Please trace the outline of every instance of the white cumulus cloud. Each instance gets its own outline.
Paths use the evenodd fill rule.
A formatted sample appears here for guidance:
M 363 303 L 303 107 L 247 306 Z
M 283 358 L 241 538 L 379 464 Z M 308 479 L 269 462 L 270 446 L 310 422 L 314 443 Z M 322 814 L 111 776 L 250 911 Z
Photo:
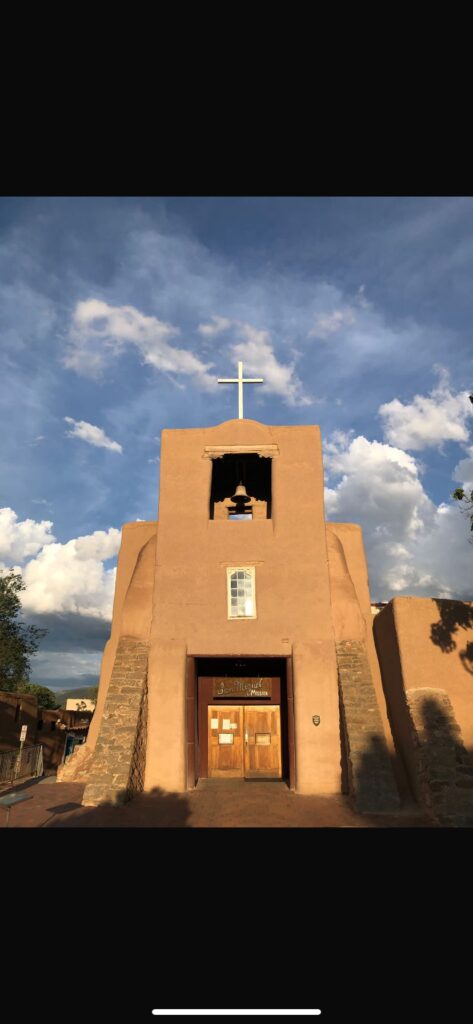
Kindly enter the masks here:
M 38 522 L 30 519 L 19 521 L 16 513 L 10 508 L 2 508 L 0 512 L 0 570 L 4 572 L 11 567 L 22 574 L 26 589 L 21 595 L 22 605 L 26 613 L 34 614 L 70 612 L 87 616 L 96 616 L 107 620 L 111 619 L 115 583 L 115 568 L 106 568 L 104 563 L 115 557 L 119 549 L 121 534 L 118 529 L 101 530 L 63 543 L 56 542 L 52 532 L 53 523 L 49 521 Z
M 329 477 L 342 477 L 335 487 L 326 487 L 326 510 L 328 518 L 333 520 L 359 523 L 362 527 L 369 560 L 371 583 L 375 593 L 383 599 L 409 585 L 412 579 L 412 561 L 409 543 L 415 540 L 421 530 L 430 528 L 435 511 L 434 506 L 424 491 L 415 459 L 400 449 L 360 436 L 350 439 L 339 435 L 338 441 L 333 439 L 324 460 Z
M 400 467 L 414 478 L 418 473 L 417 464 L 414 457 L 399 448 L 393 447 L 378 441 L 370 441 L 363 436 L 352 438 L 350 433 L 336 432 L 325 447 L 326 455 L 325 462 L 331 473 L 357 474 L 366 470 L 378 472 L 388 473 L 394 478 L 399 478 L 399 474 L 394 467 Z
M 70 417 L 64 417 L 66 422 L 73 425 L 72 429 L 66 432 L 67 436 L 81 439 L 94 446 L 106 448 L 121 454 L 123 451 L 122 447 L 119 443 L 108 438 L 104 431 L 100 428 L 85 421 L 77 421 Z
M 467 457 L 459 461 L 455 467 L 452 476 L 453 479 L 461 484 L 466 491 L 471 492 L 473 489 L 473 444 L 465 449 Z
M 314 337 L 325 340 L 338 333 L 345 327 L 350 327 L 354 325 L 356 321 L 356 317 L 355 310 L 349 306 L 344 307 L 320 314 L 316 318 L 313 327 L 309 333 L 309 337 Z M 368 308 L 366 302 L 364 308 Z
M 0 508 L 0 563 L 6 567 L 18 563 L 22 563 L 28 558 L 35 554 L 46 545 L 52 544 L 56 538 L 51 532 L 53 523 L 47 520 L 37 521 L 30 519 L 19 521 L 16 513 L 9 507 Z
M 268 393 L 278 394 L 289 406 L 312 405 L 312 400 L 304 394 L 302 384 L 295 371 L 295 362 L 288 365 L 280 363 L 276 357 L 268 330 L 258 329 L 250 324 L 241 323 L 238 332 L 242 340 L 232 344 L 231 351 L 235 359 L 244 363 L 244 375 L 252 374 L 256 377 L 263 377 L 264 383 L 261 387 Z
M 170 341 L 180 333 L 179 329 L 152 316 L 147 316 L 133 306 L 113 306 L 104 301 L 91 298 L 77 303 L 73 316 L 69 337 L 69 346 L 63 361 L 65 366 L 84 376 L 95 376 L 100 373 L 108 361 L 119 354 L 127 346 L 134 346 L 140 354 L 145 364 L 150 365 L 162 372 L 180 374 L 192 377 L 194 383 L 203 390 L 217 390 L 217 381 L 208 372 L 214 363 L 203 363 L 193 352 L 174 346 Z
M 213 314 L 211 317 L 211 322 L 199 324 L 197 329 L 200 334 L 205 337 L 213 337 L 231 327 L 233 321 Z
M 103 563 L 117 554 L 121 535 L 119 530 L 112 528 L 107 531 L 96 531 L 92 534 L 73 539 L 63 544 L 53 543 L 42 549 L 37 556 L 29 561 L 23 569 L 23 578 L 26 588 L 21 602 L 28 613 L 74 613 L 87 616 L 95 616 L 107 620 L 111 619 L 116 572 L 115 568 L 107 569 Z
M 472 572 L 467 527 L 457 508 L 442 504 L 436 507 L 423 488 L 420 466 L 415 458 L 401 449 L 360 436 L 356 437 L 339 432 L 332 436 L 324 447 L 324 461 L 330 486 L 325 487 L 326 513 L 329 520 L 361 524 L 368 559 L 371 593 L 374 600 L 387 600 L 402 593 L 421 596 L 448 597 L 471 600 L 473 596 Z
M 473 407 L 469 401 L 467 391 L 453 393 L 449 385 L 448 374 L 439 367 L 439 383 L 428 396 L 416 395 L 411 403 L 405 405 L 397 399 L 380 406 L 379 413 L 383 421 L 385 438 L 391 443 L 407 449 L 418 450 L 441 445 L 445 441 L 467 442 L 469 435 L 467 422 L 473 413 Z

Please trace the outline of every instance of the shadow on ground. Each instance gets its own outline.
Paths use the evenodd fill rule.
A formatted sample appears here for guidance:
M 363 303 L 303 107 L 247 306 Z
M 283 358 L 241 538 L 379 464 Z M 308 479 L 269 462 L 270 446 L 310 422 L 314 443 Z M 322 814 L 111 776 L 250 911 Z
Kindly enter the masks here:
M 122 807 L 108 803 L 95 808 L 51 803 L 47 809 L 49 816 L 39 827 L 56 828 L 127 828 L 289 828 L 331 828 L 428 827 L 429 823 L 414 807 L 394 815 L 358 815 L 343 795 L 314 797 L 294 794 L 281 783 L 271 786 L 270 800 L 268 786 L 260 782 L 252 786 L 246 785 L 242 780 L 239 785 L 200 786 L 186 794 L 164 792 L 158 788 L 148 793 L 140 793 Z
M 142 827 L 146 828 L 163 827 L 189 827 L 189 820 L 191 812 L 188 800 L 183 794 L 164 792 L 158 787 L 147 793 L 141 793 L 120 807 L 107 802 L 97 807 L 89 807 L 75 804 L 53 805 L 47 808 L 51 816 L 41 827 L 53 828 L 66 827 L 70 828 L 99 827 Z

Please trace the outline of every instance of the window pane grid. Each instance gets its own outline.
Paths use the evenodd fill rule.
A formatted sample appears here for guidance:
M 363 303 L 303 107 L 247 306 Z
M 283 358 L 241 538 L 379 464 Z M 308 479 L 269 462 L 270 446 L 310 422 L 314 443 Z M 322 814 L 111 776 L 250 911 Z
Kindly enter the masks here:
M 254 576 L 250 571 L 237 569 L 231 572 L 230 577 L 230 602 L 229 613 L 230 617 L 255 617 L 254 588 Z

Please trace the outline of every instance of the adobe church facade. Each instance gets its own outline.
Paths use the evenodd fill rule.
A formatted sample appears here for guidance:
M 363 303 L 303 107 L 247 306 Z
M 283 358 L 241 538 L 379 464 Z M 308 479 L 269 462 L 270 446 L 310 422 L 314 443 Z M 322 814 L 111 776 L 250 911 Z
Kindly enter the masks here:
M 124 525 L 118 563 L 111 635 L 104 652 L 96 710 L 85 747 L 75 753 L 60 775 L 86 781 L 83 804 L 119 803 L 141 791 L 161 790 L 184 793 L 206 778 L 281 779 L 298 794 L 348 794 L 360 812 L 397 812 L 404 797 L 432 806 L 435 779 L 421 753 L 429 748 L 433 771 L 432 730 L 426 739 L 421 688 L 432 702 L 432 675 L 420 681 L 415 669 L 428 642 L 428 614 L 414 644 L 400 658 L 395 609 L 411 601 L 408 619 L 412 625 L 423 599 L 396 599 L 373 620 L 362 534 L 358 525 L 325 522 L 321 435 L 318 426 L 271 426 L 242 417 L 207 428 L 162 430 L 159 513 L 157 522 L 135 522 Z M 455 694 L 447 692 L 452 651 L 445 651 L 436 669 L 442 717 L 435 750 L 447 751 L 448 788 L 458 790 L 458 778 L 469 779 L 470 762 L 459 725 L 470 734 L 473 728 L 472 682 L 466 669 Z M 404 676 L 409 663 L 412 678 L 408 687 Z M 458 775 L 461 746 L 464 772 Z M 473 616 L 466 626 L 473 638 Z

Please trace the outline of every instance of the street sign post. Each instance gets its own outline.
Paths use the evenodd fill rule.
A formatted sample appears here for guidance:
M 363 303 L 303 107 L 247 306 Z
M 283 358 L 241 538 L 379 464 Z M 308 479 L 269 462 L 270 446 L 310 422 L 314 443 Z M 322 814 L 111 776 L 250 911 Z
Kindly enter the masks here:
M 20 740 L 20 745 L 18 757 L 15 772 L 15 780 L 20 773 L 21 767 L 21 761 L 22 753 L 24 745 L 26 738 L 28 727 L 26 724 L 21 727 Z

